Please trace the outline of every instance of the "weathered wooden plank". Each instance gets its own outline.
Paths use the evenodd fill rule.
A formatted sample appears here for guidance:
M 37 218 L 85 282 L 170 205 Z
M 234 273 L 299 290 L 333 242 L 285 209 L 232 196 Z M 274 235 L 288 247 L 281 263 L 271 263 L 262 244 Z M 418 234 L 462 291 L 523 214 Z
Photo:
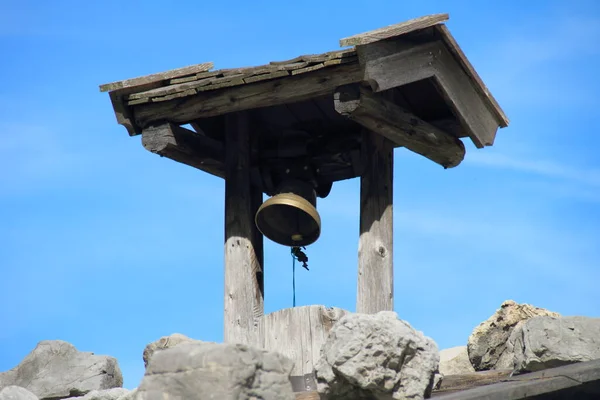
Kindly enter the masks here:
M 325 61 L 323 64 L 326 66 L 343 64 L 353 62 L 358 62 L 358 56 L 349 56 L 351 57 L 337 58 Z
M 211 62 L 208 62 L 167 71 L 121 81 L 100 85 L 100 91 L 103 92 L 139 86 L 154 82 L 167 80 L 195 73 L 208 71 L 215 65 Z
M 320 350 L 327 338 L 329 331 L 340 318 L 347 314 L 345 310 L 333 307 L 329 308 L 319 305 L 311 305 L 284 309 L 265 315 L 261 320 L 263 336 L 263 348 L 280 353 L 294 361 L 295 364 L 290 376 L 301 376 L 312 373 L 315 365 L 320 356 Z
M 168 95 L 192 91 L 194 89 L 211 84 L 216 78 L 212 77 L 178 84 L 169 86 L 164 86 L 145 91 L 134 93 L 128 96 L 128 105 L 143 104 L 136 102 L 137 99 L 150 101 L 156 98 L 164 97 Z M 195 89 L 192 94 L 195 94 Z
M 258 236 L 254 222 L 257 193 L 250 180 L 250 135 L 249 118 L 246 112 L 225 115 L 225 128 L 226 165 L 225 188 L 225 269 L 224 312 L 224 342 L 229 343 L 242 343 L 252 345 L 256 343 L 259 330 L 259 323 L 264 311 L 264 302 L 261 283 L 259 279 L 263 270 L 260 262 L 263 252 L 257 240 Z
M 446 394 L 437 391 L 433 397 L 439 400 L 473 400 L 477 399 L 496 400 L 516 400 L 533 398 L 540 395 L 552 393 L 568 389 L 575 389 L 580 386 L 594 382 L 600 384 L 600 359 L 587 362 L 583 362 L 507 378 L 503 378 L 501 382 Z M 551 398 L 581 398 L 571 394 L 564 394 L 560 397 Z
M 434 393 L 448 393 L 496 383 L 500 382 L 509 378 L 512 372 L 512 369 L 499 370 L 485 371 L 473 373 L 453 375 L 447 375 L 443 377 L 440 387 L 435 390 Z
M 272 79 L 288 76 L 289 72 L 284 70 L 283 71 L 279 71 L 250 76 L 251 77 L 245 77 L 243 80 L 246 84 Z
M 321 400 L 319 393 L 316 391 L 311 391 L 309 392 L 299 392 L 295 394 L 295 400 Z
M 109 92 L 109 96 L 114 110 L 117 123 L 123 126 L 127 129 L 129 135 L 133 136 L 141 133 L 141 129 L 135 125 L 130 108 L 126 104 L 126 100 L 128 96 L 138 90 L 150 90 L 158 87 L 162 84 L 160 81 L 150 83 L 137 87 L 127 88 L 116 91 Z
M 364 70 L 364 80 L 369 82 L 374 91 L 377 92 L 400 86 L 426 78 L 434 78 L 446 100 L 453 109 L 475 145 L 480 148 L 485 146 L 492 145 L 498 127 L 498 123 L 481 96 L 477 92 L 468 76 L 449 52 L 442 41 L 435 41 L 385 56 L 370 58 L 361 58 Z
M 500 126 L 505 128 L 510 123 L 508 118 L 472 65 L 453 36 L 451 34 L 448 28 L 443 24 L 435 25 L 435 28 L 439 33 L 450 51 L 455 57 L 473 81 L 476 88 L 480 93 L 488 102 L 498 121 Z
M 224 161 L 224 148 L 222 143 L 184 128 L 175 125 L 171 123 L 164 123 L 159 125 L 146 128 L 142 133 L 142 145 L 149 151 L 159 155 L 190 166 L 224 179 L 225 174 Z
M 326 68 L 324 63 L 318 63 L 320 64 L 315 64 L 305 68 L 299 69 L 295 69 L 291 71 L 291 75 L 296 75 L 314 71 L 318 70 L 322 68 Z
M 376 133 L 365 131 L 362 145 L 363 173 L 361 177 L 360 198 L 360 233 L 358 255 L 358 276 L 356 313 L 375 313 L 385 310 L 393 310 L 393 145 L 390 140 Z
M 184 83 L 197 80 L 198 79 L 197 74 L 193 74 L 193 75 L 186 76 L 178 78 L 174 78 L 169 80 L 169 85 L 179 84 L 180 83 Z
M 233 87 L 218 91 L 202 92 L 190 97 L 171 102 L 151 103 L 134 106 L 137 125 L 144 127 L 154 121 L 167 119 L 177 123 L 186 123 L 193 120 L 237 111 L 246 110 L 300 101 L 319 96 L 330 95 L 336 87 L 363 80 L 360 65 L 353 63 L 325 68 L 314 72 Z
M 378 134 L 386 137 L 397 145 L 402 146 L 435 162 L 446 168 L 457 167 L 465 157 L 465 146 L 459 139 L 424 121 L 397 105 L 368 89 L 355 84 L 342 87 L 337 90 L 334 95 L 334 105 L 337 112 L 357 122 L 367 129 Z
M 433 77 L 436 71 L 432 66 L 435 60 L 435 54 L 443 43 L 440 42 L 434 42 L 412 47 L 389 55 L 377 57 L 373 53 L 372 57 L 363 57 L 361 54 L 359 57 L 363 66 L 364 74 L 363 80 L 368 82 L 371 86 L 374 92 L 378 92 L 408 84 L 417 81 Z
M 436 80 L 447 100 L 467 129 L 471 138 L 476 146 L 480 148 L 493 145 L 497 129 L 500 123 L 496 119 L 484 102 L 483 98 L 476 91 L 471 81 L 464 71 L 452 56 L 445 46 L 441 46 L 436 53 L 436 60 L 434 67 L 436 71 Z
M 196 89 L 189 89 L 187 90 L 163 96 L 150 98 L 150 101 L 154 103 L 155 102 L 160 102 L 167 101 L 192 95 L 196 93 Z M 132 105 L 132 103 L 128 103 L 128 105 Z
M 434 14 L 432 15 L 424 16 L 397 24 L 374 30 L 345 38 L 340 40 L 340 47 L 363 45 L 390 38 L 406 34 L 418 30 L 430 27 L 450 19 L 448 14 Z
M 245 82 L 242 74 L 224 77 L 222 78 L 216 78 L 212 81 L 210 85 L 206 85 L 195 88 L 197 92 L 214 90 L 223 88 L 232 87 L 237 85 L 241 85 Z

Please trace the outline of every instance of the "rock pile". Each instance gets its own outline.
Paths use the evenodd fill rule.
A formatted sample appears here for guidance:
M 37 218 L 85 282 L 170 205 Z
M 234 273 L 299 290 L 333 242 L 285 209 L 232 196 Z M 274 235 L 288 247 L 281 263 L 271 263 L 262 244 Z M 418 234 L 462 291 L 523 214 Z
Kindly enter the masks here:
M 562 317 L 550 311 L 508 300 L 488 319 L 475 328 L 466 345 L 438 352 L 437 345 L 392 312 L 383 312 L 373 315 L 348 313 L 331 328 L 316 366 L 315 374 L 321 399 L 422 399 L 428 397 L 443 375 L 469 374 L 476 371 L 511 368 L 514 373 L 531 372 L 578 362 L 600 359 L 600 318 Z M 135 400 L 184 399 L 189 400 L 215 398 L 226 400 L 240 399 L 289 400 L 295 399 L 290 380 L 293 362 L 280 354 L 243 345 L 202 342 L 180 334 L 163 337 L 145 347 L 143 354 L 146 373 L 138 388 L 131 391 L 122 388 L 122 376 L 116 358 L 78 351 L 73 345 L 63 341 L 43 341 L 14 368 L 0 374 L 0 400 Z

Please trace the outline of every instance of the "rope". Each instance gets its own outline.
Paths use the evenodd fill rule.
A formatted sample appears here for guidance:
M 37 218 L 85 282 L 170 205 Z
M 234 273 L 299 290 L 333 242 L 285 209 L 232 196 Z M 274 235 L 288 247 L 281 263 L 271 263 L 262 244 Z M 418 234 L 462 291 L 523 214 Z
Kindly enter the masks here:
M 296 298 L 295 279 L 295 265 L 296 257 L 293 252 L 293 248 L 292 251 L 292 257 L 293 261 L 292 265 L 293 273 L 293 280 L 292 284 L 293 288 L 293 307 L 297 306 L 296 305 Z

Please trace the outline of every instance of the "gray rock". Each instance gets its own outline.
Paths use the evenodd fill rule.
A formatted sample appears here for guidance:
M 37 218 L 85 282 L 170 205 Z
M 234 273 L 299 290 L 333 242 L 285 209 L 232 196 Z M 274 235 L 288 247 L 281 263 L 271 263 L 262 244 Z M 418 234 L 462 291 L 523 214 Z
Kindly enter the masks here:
M 22 387 L 12 385 L 14 386 L 8 386 L 1 390 L 0 391 L 0 400 L 39 400 L 38 397 L 26 389 Z
M 441 350 L 440 353 L 439 372 L 444 375 L 453 375 L 470 373 L 474 373 L 475 370 L 471 364 L 468 356 L 467 347 L 465 346 L 458 346 L 452 348 Z
M 261 399 L 266 400 L 294 400 L 295 398 L 289 378 L 294 362 L 279 354 L 242 345 L 198 342 L 181 343 L 175 347 L 158 352 L 151 358 L 144 377 L 136 393 L 135 400 L 202 400 L 206 399 L 237 400 Z
M 195 342 L 199 342 L 196 340 L 188 337 L 179 333 L 175 333 L 168 336 L 161 337 L 160 339 L 149 344 L 145 348 L 143 354 L 143 358 L 145 367 L 147 367 L 149 360 L 156 351 L 158 351 L 173 347 L 182 343 Z
M 94 390 L 83 396 L 77 397 L 71 397 L 64 400 L 123 400 L 128 395 L 130 391 L 126 389 L 122 388 L 111 388 L 113 389 L 101 390 Z
M 514 328 L 520 323 L 536 316 L 546 316 L 559 317 L 560 315 L 542 308 L 535 307 L 528 304 L 518 304 L 512 300 L 508 300 L 503 303 L 500 308 L 487 320 L 483 322 L 474 329 L 468 340 L 467 348 L 470 361 L 476 371 L 499 369 L 512 368 L 513 362 L 514 354 L 507 350 L 507 342 Z
M 116 359 L 108 356 L 102 356 L 87 352 L 80 352 L 72 345 L 63 341 L 41 341 L 33 351 L 26 356 L 18 366 L 6 372 L 0 373 L 0 389 L 13 385 L 20 386 L 30 391 L 42 400 L 47 399 L 54 400 L 84 395 L 93 390 L 103 390 L 122 386 L 122 375 Z
M 118 398 L 118 400 L 133 400 L 136 398 L 137 394 L 137 388 L 130 391 L 126 394 Z
M 332 328 L 326 341 L 321 350 L 321 357 L 316 365 L 317 387 L 319 392 L 329 400 L 340 399 L 423 399 L 431 392 L 438 367 L 439 355 L 436 344 L 420 332 L 416 331 L 406 322 L 399 320 L 396 313 L 387 311 L 374 314 L 349 314 L 341 318 Z
M 514 354 L 514 372 L 532 372 L 578 362 L 600 359 L 600 318 L 576 317 L 535 317 L 525 322 L 516 328 L 511 335 L 508 346 Z

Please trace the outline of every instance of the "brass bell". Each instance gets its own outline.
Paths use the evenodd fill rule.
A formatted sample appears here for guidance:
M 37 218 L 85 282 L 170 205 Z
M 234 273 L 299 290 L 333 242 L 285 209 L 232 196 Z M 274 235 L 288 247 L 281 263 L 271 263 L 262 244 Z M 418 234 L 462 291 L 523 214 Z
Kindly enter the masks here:
M 313 243 L 319 238 L 321 229 L 321 220 L 316 208 L 316 194 L 314 188 L 308 183 L 297 180 L 287 180 L 277 189 L 277 194 L 265 201 L 259 208 L 255 217 L 256 226 L 265 237 L 279 244 L 292 247 L 299 246 L 305 246 Z

